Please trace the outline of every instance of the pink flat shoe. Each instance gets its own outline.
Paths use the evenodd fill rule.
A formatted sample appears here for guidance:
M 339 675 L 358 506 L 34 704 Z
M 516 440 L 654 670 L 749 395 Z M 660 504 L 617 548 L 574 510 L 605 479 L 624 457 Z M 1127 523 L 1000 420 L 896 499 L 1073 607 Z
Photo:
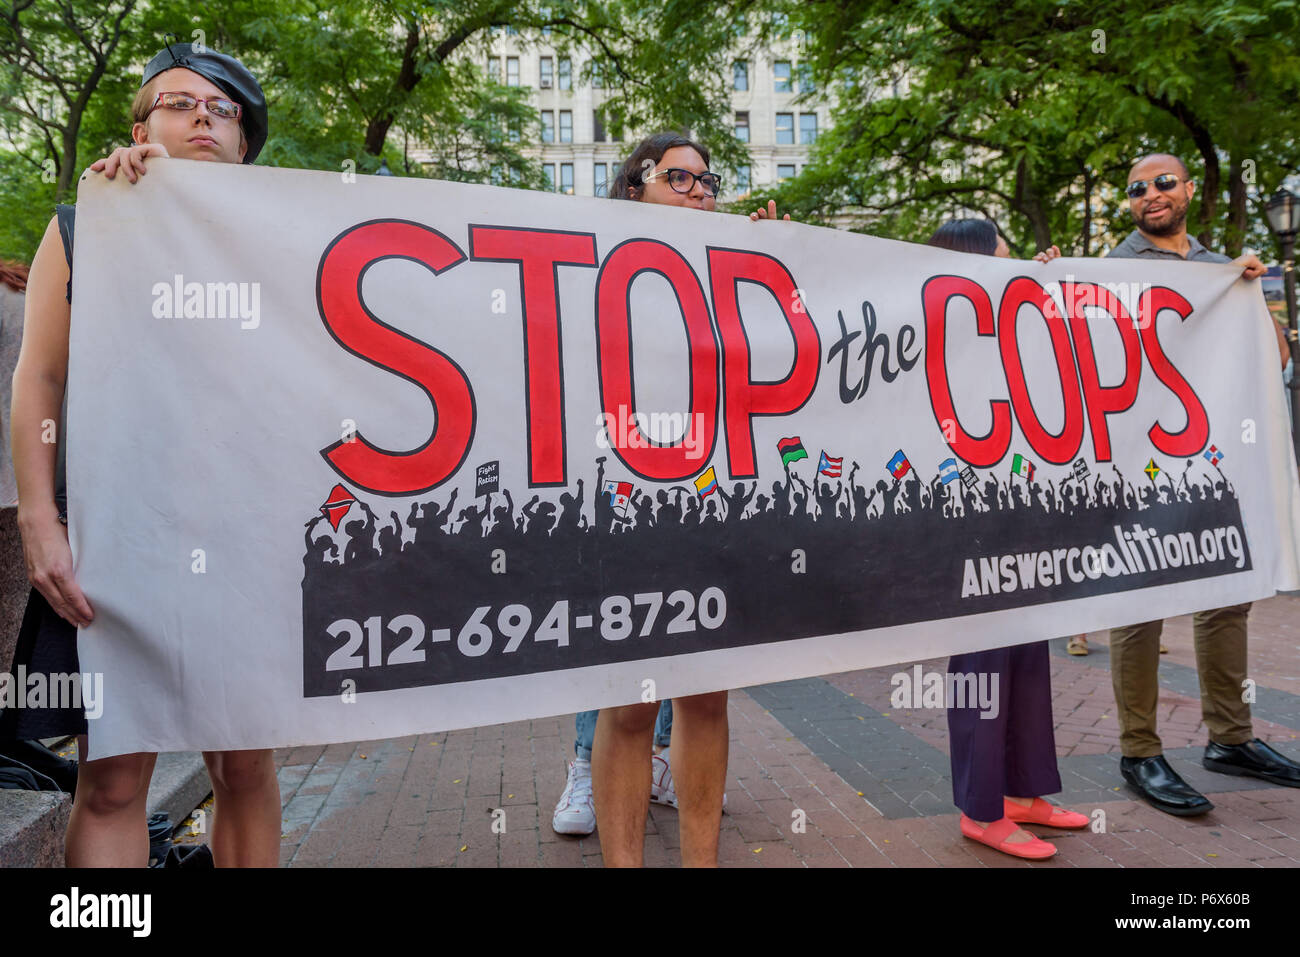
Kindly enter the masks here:
M 1065 829 L 1081 829 L 1090 825 L 1090 818 L 1086 815 L 1052 805 L 1040 797 L 1036 797 L 1030 807 L 1024 807 L 1004 798 L 1004 813 L 1006 818 L 1018 823 L 1030 823 Z
M 1006 817 L 991 823 L 986 827 L 981 827 L 963 813 L 960 820 L 960 829 L 964 836 L 1011 856 L 1031 860 L 1042 860 L 1052 857 L 1057 853 L 1057 849 L 1053 844 L 1031 836 L 1030 840 L 1023 842 L 1008 842 L 1007 839 L 1019 829 L 1018 824 Z

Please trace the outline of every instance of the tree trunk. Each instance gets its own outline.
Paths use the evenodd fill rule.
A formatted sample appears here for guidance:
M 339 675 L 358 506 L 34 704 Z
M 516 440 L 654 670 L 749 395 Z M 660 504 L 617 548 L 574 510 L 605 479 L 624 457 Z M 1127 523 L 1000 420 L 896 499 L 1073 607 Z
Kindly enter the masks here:
M 1026 158 L 1023 154 L 1017 162 L 1013 208 L 1028 219 L 1032 227 L 1037 251 L 1046 250 L 1051 244 L 1050 225 L 1038 192 L 1029 174 Z
M 1083 181 L 1083 213 L 1081 231 L 1081 242 L 1082 256 L 1087 257 L 1091 256 L 1091 238 L 1092 220 L 1091 203 L 1095 182 L 1095 178 L 1086 163 L 1080 164 Z
M 80 114 L 70 113 L 68 122 L 62 134 L 58 176 L 56 183 L 55 203 L 63 203 L 71 192 L 73 179 L 76 174 L 78 153 L 77 140 L 80 122 Z
M 1243 164 L 1240 158 L 1233 157 L 1230 162 L 1230 170 L 1228 219 L 1224 237 L 1223 252 L 1232 257 L 1240 255 L 1246 234 L 1248 210 L 1248 197 Z

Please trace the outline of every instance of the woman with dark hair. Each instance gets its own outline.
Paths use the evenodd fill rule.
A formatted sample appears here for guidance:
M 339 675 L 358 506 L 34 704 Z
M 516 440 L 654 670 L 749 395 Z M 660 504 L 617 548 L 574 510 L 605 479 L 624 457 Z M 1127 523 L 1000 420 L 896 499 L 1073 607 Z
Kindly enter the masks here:
M 955 251 L 1009 258 L 1010 254 L 1009 248 L 991 221 L 970 218 L 950 220 L 938 229 L 929 240 L 929 245 L 936 246 Z M 1044 261 L 1055 256 L 1048 256 Z
M 645 826 L 652 784 L 650 756 L 658 702 L 603 709 L 596 724 L 592 760 L 595 809 L 606 866 L 642 866 Z M 678 809 L 683 866 L 716 866 L 728 757 L 727 692 L 723 691 L 673 699 L 672 779 Z M 643 139 L 614 177 L 610 198 L 713 211 L 721 184 L 720 177 L 709 170 L 709 150 L 677 132 L 662 132 Z
M 1051 805 L 1040 796 L 1062 790 L 1054 743 L 1049 661 L 1046 641 L 951 656 L 948 665 L 949 674 L 995 676 L 998 705 L 994 718 L 971 702 L 960 708 L 950 705 L 947 709 L 954 801 L 962 812 L 960 826 L 962 835 L 1013 856 L 1040 861 L 1056 854 L 1056 847 L 1023 829 L 1020 824 L 1031 823 L 1060 828 L 1086 828 L 1089 817 Z M 931 238 L 928 244 L 956 251 L 1009 258 L 1009 247 L 988 220 L 964 219 L 948 221 Z M 1061 255 L 1055 245 L 1033 258 L 1044 263 Z
M 78 628 L 90 625 L 95 613 L 76 580 L 66 526 L 67 500 L 77 489 L 64 490 L 64 427 L 60 424 L 56 445 L 48 443 L 46 423 L 61 421 L 68 369 L 75 208 L 60 205 L 35 254 L 28 281 L 23 340 L 14 379 L 11 423 L 13 458 L 19 493 L 18 520 L 31 589 L 14 659 L 32 673 L 79 673 Z M 251 163 L 267 139 L 266 104 L 258 82 L 240 62 L 224 54 L 183 43 L 170 45 L 149 61 L 132 108 L 134 146 L 120 148 L 90 167 L 111 179 L 120 170 L 132 184 L 146 172 L 146 159 L 158 156 L 219 163 Z M 87 760 L 87 717 L 79 707 L 7 710 L 0 720 L 0 734 L 21 740 L 78 734 L 79 777 L 66 838 L 66 863 L 70 866 L 144 866 L 148 861 L 147 793 L 157 754 L 144 752 Z M 216 800 L 211 845 L 216 863 L 223 866 L 275 866 L 279 860 L 280 800 L 271 750 L 212 751 L 204 753 Z
M 610 199 L 639 201 L 713 210 L 720 187 L 720 176 L 707 171 L 711 157 L 707 148 L 680 134 L 673 132 L 661 132 L 645 138 L 621 166 L 609 190 Z M 701 176 L 708 178 L 708 186 L 701 180 Z

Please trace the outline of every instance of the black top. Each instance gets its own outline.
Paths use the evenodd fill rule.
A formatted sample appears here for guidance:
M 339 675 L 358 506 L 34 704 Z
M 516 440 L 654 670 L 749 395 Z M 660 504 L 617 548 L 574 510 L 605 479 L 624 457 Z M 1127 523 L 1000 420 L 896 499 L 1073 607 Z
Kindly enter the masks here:
M 56 439 L 57 456 L 54 492 L 60 519 L 66 524 L 67 506 L 66 481 L 66 451 L 65 438 L 67 418 L 67 390 L 65 381 L 65 389 Z M 72 297 L 73 242 L 75 223 L 75 206 L 60 203 L 56 208 L 57 221 L 69 269 L 69 277 L 66 294 L 67 302 L 71 305 Z

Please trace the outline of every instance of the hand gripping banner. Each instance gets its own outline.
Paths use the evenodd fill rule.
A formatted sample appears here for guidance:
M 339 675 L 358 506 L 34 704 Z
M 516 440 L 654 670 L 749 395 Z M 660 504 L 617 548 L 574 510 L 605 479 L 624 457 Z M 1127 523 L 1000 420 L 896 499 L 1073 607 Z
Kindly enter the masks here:
M 975 256 L 802 225 L 673 208 L 449 183 L 162 161 L 136 186 L 91 175 L 80 188 L 69 385 L 70 530 L 78 577 L 97 615 L 79 639 L 83 670 L 104 673 L 104 713 L 91 724 L 91 752 L 265 747 L 386 737 L 557 714 L 989 648 L 1237 603 L 1300 587 L 1296 545 L 1300 506 L 1277 356 L 1259 287 L 1231 266 L 1067 258 L 1044 264 Z

